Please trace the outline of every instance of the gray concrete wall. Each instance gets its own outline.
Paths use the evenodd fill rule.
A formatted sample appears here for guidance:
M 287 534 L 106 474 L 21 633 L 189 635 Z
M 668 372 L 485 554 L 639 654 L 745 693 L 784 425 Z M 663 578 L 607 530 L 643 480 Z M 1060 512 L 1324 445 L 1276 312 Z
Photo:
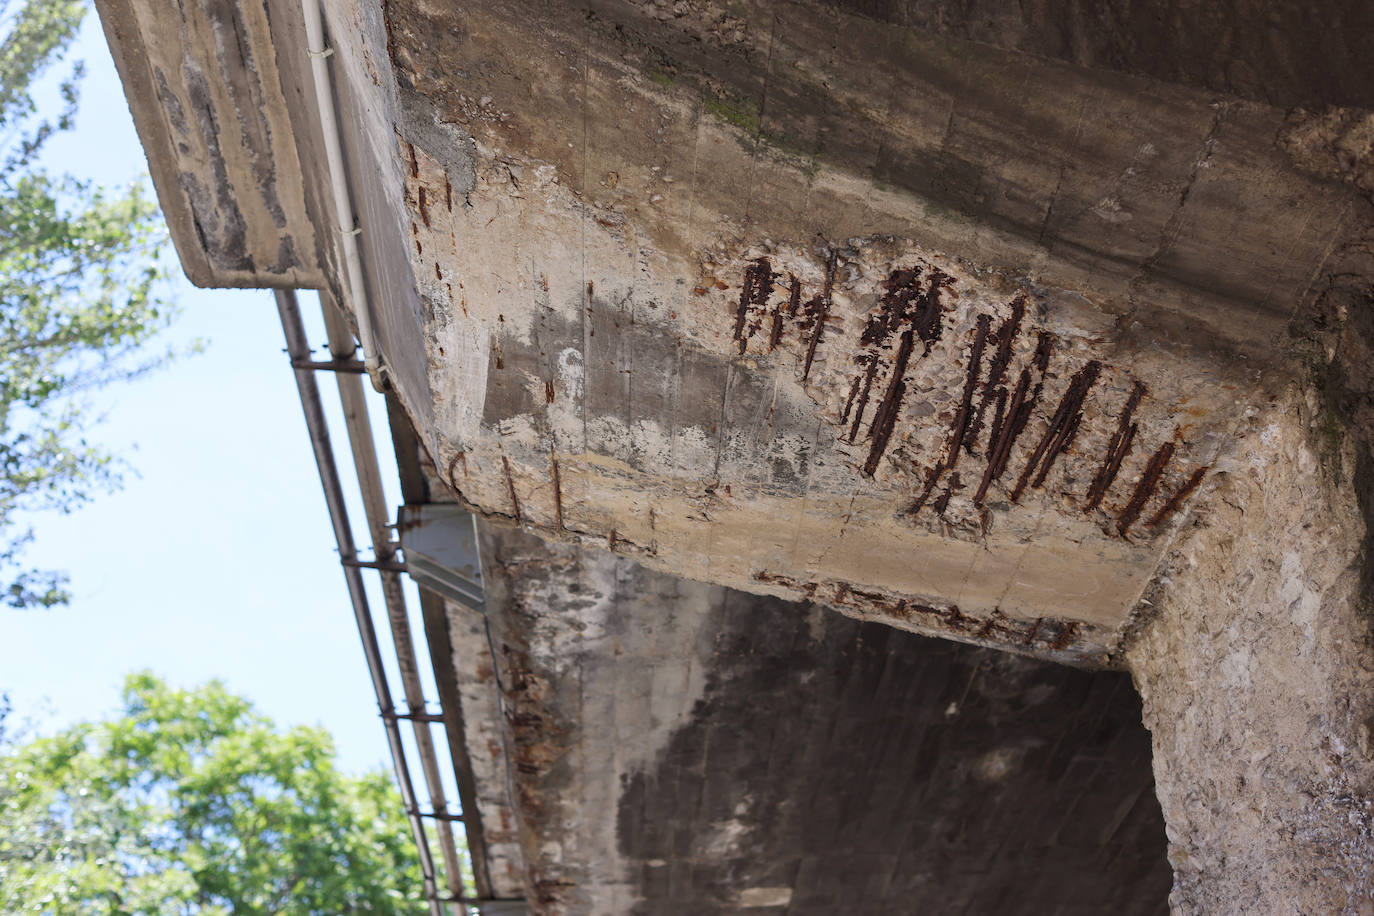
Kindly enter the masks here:
M 503 690 L 510 770 L 532 911 L 544 914 L 832 914 L 953 913 L 1046 914 L 1160 913 L 1169 884 L 1162 818 L 1153 794 L 1147 737 L 1129 679 L 1121 673 L 1093 673 L 923 637 L 849 619 L 825 609 L 678 579 L 601 551 L 546 544 L 528 535 L 487 527 L 483 543 L 497 681 Z

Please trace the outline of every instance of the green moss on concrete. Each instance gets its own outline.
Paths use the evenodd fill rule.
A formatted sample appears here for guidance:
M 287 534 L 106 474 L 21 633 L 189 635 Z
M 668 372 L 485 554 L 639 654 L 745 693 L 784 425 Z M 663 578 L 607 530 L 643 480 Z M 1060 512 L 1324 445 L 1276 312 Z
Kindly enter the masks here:
M 760 130 L 760 114 L 758 105 L 753 100 L 735 96 L 718 96 L 706 95 L 703 101 L 703 106 L 706 113 L 751 134 L 758 134 Z

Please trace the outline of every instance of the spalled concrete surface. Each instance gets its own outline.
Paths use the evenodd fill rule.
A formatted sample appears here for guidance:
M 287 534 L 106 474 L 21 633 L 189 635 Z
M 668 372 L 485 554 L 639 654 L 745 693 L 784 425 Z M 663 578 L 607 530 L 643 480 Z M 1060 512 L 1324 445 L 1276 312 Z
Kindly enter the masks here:
M 1294 73 L 1297 38 L 1259 67 L 1249 24 L 1226 39 L 1250 68 L 1221 75 L 1194 72 L 1186 51 L 1216 20 L 1183 10 L 1155 45 L 1126 41 L 1142 11 L 1126 3 L 1095 17 L 1064 5 L 989 18 L 978 4 L 933 5 L 597 0 L 580 5 L 389 0 L 380 7 L 341 0 L 326 6 L 343 139 L 361 228 L 371 317 L 388 378 L 453 489 L 472 507 L 559 540 L 600 545 L 665 571 L 780 597 L 821 600 L 864 619 L 1087 665 L 1113 665 L 1120 636 L 1165 547 L 1244 415 L 1295 375 L 1282 343 L 1290 321 L 1373 223 L 1359 165 L 1368 145 L 1359 115 L 1283 111 L 1266 103 L 1357 101 L 1335 81 Z M 303 171 L 302 190 L 281 213 L 329 224 L 316 200 L 322 179 L 293 5 L 268 3 L 262 14 L 196 6 L 180 24 L 122 0 L 104 8 L 185 263 L 204 282 L 283 282 L 286 272 L 256 249 L 282 241 L 234 209 L 272 212 L 285 174 Z M 220 72 L 210 109 L 222 136 L 203 153 L 176 141 L 181 95 L 151 92 L 157 72 Z M 317 234 L 323 273 L 294 278 L 341 296 L 333 231 Z M 215 194 L 178 203 L 186 175 Z
M 497 677 L 504 690 L 514 789 L 532 910 L 544 914 L 836 914 L 949 913 L 1050 914 L 1161 913 L 1169 884 L 1160 811 L 1152 793 L 1147 736 L 1129 680 L 1121 673 L 1093 673 L 913 635 L 804 606 L 670 577 L 603 551 L 556 545 L 488 527 L 484 539 Z
M 1174 911 L 1180 914 L 1361 914 L 1374 911 L 1374 652 L 1368 594 L 1361 587 L 1365 531 L 1351 481 L 1357 458 L 1352 438 L 1328 433 L 1320 403 L 1287 399 L 1253 420 L 1242 441 L 1246 449 L 1226 466 L 1206 518 L 1180 537 L 1149 600 L 1153 609 L 1127 654 L 1153 735 L 1155 772 L 1170 839 L 1170 860 L 1175 870 Z
M 1173 529 L 1243 415 L 1290 371 L 1276 342 L 1329 258 L 1369 219 L 1368 204 L 1343 185 L 1319 181 L 1274 139 L 1288 123 L 1280 110 L 1187 88 L 1097 73 L 802 4 L 590 4 L 584 9 L 491 3 L 461 12 L 421 0 L 388 3 L 389 49 L 399 84 L 425 104 L 397 123 L 415 282 L 425 303 L 432 411 L 417 418 L 452 487 L 469 503 L 555 538 L 598 544 L 677 574 L 792 598 L 818 598 L 866 619 L 1093 664 L 1105 664 Z
M 510 777 L 511 769 L 506 753 L 505 721 L 501 715 L 495 667 L 488 639 L 486 622 L 482 615 L 456 603 L 445 602 L 465 728 L 464 736 L 476 791 L 477 815 L 481 820 L 488 876 L 492 897 L 518 899 L 524 896 L 524 862 Z

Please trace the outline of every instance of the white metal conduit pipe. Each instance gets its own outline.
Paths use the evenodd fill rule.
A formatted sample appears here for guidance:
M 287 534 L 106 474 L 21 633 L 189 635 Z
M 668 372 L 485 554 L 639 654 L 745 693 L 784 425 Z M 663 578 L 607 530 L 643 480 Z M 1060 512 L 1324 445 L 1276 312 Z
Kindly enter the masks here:
M 464 898 L 463 876 L 450 821 L 458 818 L 450 816 L 426 705 L 400 572 L 388 566 L 395 560 L 396 548 L 391 538 L 381 475 L 364 388 L 356 374 L 337 372 L 336 378 L 346 427 L 362 497 L 364 510 L 380 578 L 407 708 L 432 810 L 438 815 L 435 826 L 445 866 L 445 879 L 451 898 Z M 321 303 L 331 356 L 337 364 L 345 364 L 354 358 L 354 340 L 339 311 L 322 293 Z
M 332 83 L 327 58 L 334 52 L 325 42 L 320 0 L 302 0 L 307 44 L 330 181 L 337 219 L 341 248 L 346 268 L 349 298 L 355 315 L 366 368 L 374 386 L 379 390 L 383 369 L 377 352 L 358 242 L 359 232 L 347 180 L 347 173 L 341 145 Z
M 360 570 L 356 563 L 356 551 L 317 384 L 309 364 L 310 354 L 294 291 L 275 290 L 276 301 L 312 446 L 340 556 L 360 638 L 373 684 L 376 701 L 384 724 L 396 779 L 420 858 L 424 892 L 429 903 L 432 916 L 443 916 L 435 875 L 434 863 L 410 776 Z

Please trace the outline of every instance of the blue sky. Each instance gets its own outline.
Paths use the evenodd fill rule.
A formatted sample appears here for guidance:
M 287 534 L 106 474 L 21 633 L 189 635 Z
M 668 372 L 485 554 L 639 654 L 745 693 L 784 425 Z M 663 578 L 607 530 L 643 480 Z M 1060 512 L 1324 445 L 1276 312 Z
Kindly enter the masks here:
M 218 678 L 282 724 L 322 724 L 335 735 L 343 767 L 355 771 L 387 763 L 386 748 L 358 641 L 271 292 L 197 290 L 178 275 L 176 295 L 184 311 L 167 339 L 174 344 L 204 338 L 207 349 L 147 378 L 99 393 L 95 405 L 106 417 L 92 437 L 125 458 L 134 469 L 122 491 L 102 496 L 70 516 L 35 515 L 36 540 L 27 555 L 32 564 L 71 572 L 72 605 L 45 612 L 0 610 L 0 691 L 9 694 L 17 720 L 34 716 L 41 732 L 115 709 L 123 675 L 145 667 L 183 687 Z M 76 130 L 50 142 L 47 166 L 116 186 L 146 173 L 146 165 L 95 12 L 89 13 L 72 56 L 87 63 Z M 353 480 L 332 378 L 319 378 L 345 483 Z M 380 398 L 372 409 L 391 507 L 400 501 Z M 313 343 L 324 343 L 316 298 L 303 293 L 301 302 Z M 355 534 L 363 544 L 361 506 L 351 503 Z M 380 597 L 372 583 L 374 616 L 385 626 Z

